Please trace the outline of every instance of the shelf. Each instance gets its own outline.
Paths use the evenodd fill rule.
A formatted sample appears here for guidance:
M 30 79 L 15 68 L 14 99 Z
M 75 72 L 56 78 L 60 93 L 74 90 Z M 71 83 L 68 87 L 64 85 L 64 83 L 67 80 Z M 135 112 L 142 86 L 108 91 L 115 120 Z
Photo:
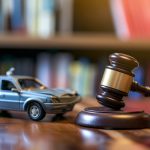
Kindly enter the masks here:
M 45 48 L 49 49 L 53 48 L 64 49 L 78 49 L 82 50 L 86 49 L 93 50 L 93 49 L 98 50 L 131 50 L 129 51 L 136 50 L 149 50 L 150 48 L 150 44 L 149 40 L 144 41 L 138 40 L 134 40 L 126 41 L 120 40 L 113 35 L 107 34 L 83 34 L 63 35 L 56 35 L 52 37 L 46 38 L 35 37 L 31 37 L 24 35 L 6 34 L 8 35 L 3 34 L 5 35 L 0 35 L 0 48 L 32 48 L 41 49 Z

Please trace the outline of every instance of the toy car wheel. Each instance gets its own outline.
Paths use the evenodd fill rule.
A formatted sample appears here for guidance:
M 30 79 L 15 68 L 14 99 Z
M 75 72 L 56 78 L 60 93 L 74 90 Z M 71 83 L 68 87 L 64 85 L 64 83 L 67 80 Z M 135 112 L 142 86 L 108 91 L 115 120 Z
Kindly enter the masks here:
M 28 109 L 27 109 L 29 117 L 33 120 L 36 121 L 42 120 L 45 116 L 45 114 L 46 114 L 41 105 L 35 102 L 30 104 L 29 103 Z

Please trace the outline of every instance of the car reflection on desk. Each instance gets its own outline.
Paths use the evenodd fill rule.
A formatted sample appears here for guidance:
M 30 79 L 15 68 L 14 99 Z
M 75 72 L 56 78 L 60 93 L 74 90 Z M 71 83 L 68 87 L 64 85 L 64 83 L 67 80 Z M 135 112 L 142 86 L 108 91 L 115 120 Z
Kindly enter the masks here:
M 21 111 L 25 111 L 27 112 L 30 119 L 37 121 L 41 120 L 45 117 L 46 113 L 59 114 L 63 114 L 68 111 L 71 111 L 76 103 L 80 101 L 80 97 L 77 92 L 70 89 L 49 89 L 45 86 L 38 80 L 32 77 L 26 76 L 6 75 L 4 76 L 0 76 L 0 110 L 10 110 Z

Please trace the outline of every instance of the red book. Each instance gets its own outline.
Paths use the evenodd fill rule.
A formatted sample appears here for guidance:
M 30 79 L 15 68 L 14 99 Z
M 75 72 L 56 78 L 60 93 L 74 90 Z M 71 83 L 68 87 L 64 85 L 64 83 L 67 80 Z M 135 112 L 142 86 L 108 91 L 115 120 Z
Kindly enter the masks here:
M 150 1 L 148 0 L 112 0 L 111 3 L 112 13 L 114 18 L 114 22 L 116 22 L 118 23 L 115 23 L 116 29 L 119 36 L 125 38 L 123 37 L 130 38 L 137 38 L 141 39 L 150 38 Z M 123 31 L 125 32 L 122 32 Z

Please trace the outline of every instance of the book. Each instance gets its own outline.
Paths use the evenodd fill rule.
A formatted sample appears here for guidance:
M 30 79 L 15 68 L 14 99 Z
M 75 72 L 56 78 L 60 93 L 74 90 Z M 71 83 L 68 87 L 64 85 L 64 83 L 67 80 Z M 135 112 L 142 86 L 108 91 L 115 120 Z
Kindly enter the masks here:
M 112 14 L 116 31 L 116 32 L 118 36 L 119 37 L 123 39 L 142 39 L 149 38 L 150 36 L 150 27 L 149 29 L 150 23 L 150 8 L 149 10 L 150 1 L 148 0 L 110 0 L 110 4 L 112 12 Z
M 25 18 L 27 31 L 29 35 L 36 36 L 40 36 L 44 38 L 48 38 L 46 37 L 54 35 L 55 31 L 55 0 L 26 0 L 25 7 Z
M 52 82 L 53 78 L 52 73 L 53 69 L 52 71 L 52 58 L 50 54 L 48 53 L 42 53 L 38 55 L 36 61 L 36 77 L 44 83 L 47 87 L 51 88 L 52 86 Z
M 24 15 L 23 17 L 24 14 L 22 4 L 23 6 L 23 0 L 11 0 L 13 1 L 12 4 L 13 5 L 12 14 L 10 15 L 12 15 L 11 19 L 12 29 L 14 31 L 21 31 L 23 29 L 24 23 Z
M 72 55 L 65 53 L 61 53 L 57 54 L 54 58 L 53 63 L 53 87 L 65 88 L 69 88 L 69 70 L 70 64 L 71 64 L 73 60 Z
M 3 32 L 4 30 L 4 24 L 3 15 L 2 8 L 3 4 L 2 6 L 2 0 L 0 0 L 0 32 Z
M 37 19 L 38 15 L 37 17 L 38 13 L 37 9 L 39 1 L 40 0 L 26 0 L 25 5 L 25 24 L 27 32 L 30 36 L 36 36 L 37 34 L 37 26 L 38 24 Z
M 95 81 L 95 74 L 96 70 L 95 65 L 91 64 L 89 59 L 87 58 L 79 58 L 81 59 L 72 62 L 70 66 L 70 87 L 73 89 L 77 90 L 78 93 L 82 96 L 93 96 L 95 92 L 94 90 L 95 84 L 94 79 Z
M 90 63 L 88 58 L 82 57 L 84 58 L 80 58 L 79 60 L 80 66 L 80 75 L 79 73 L 80 82 L 78 83 L 80 88 L 80 94 L 85 96 L 90 95 L 88 94 L 92 91 L 89 91 L 89 86 L 92 86 L 90 85 L 89 84 L 91 79 L 90 78 L 91 73 L 90 70 Z
M 95 90 L 94 92 L 95 83 L 96 69 L 95 65 L 90 62 L 87 62 L 83 64 L 83 70 L 82 68 L 83 73 L 81 75 L 83 79 L 83 84 L 82 91 L 84 96 L 95 96 Z
M 81 65 L 79 61 L 75 61 L 71 63 L 70 68 L 70 79 L 69 77 L 70 81 L 70 86 L 72 89 L 76 89 L 77 92 L 81 95 L 82 95 L 82 86 L 81 82 L 82 84 L 81 71 L 82 70 Z
M 3 31 L 5 32 L 12 31 L 12 25 L 11 20 L 12 16 L 13 4 L 12 2 L 14 1 L 6 0 L 2 0 L 1 2 L 2 6 L 1 4 L 2 10 L 1 11 L 2 15 L 1 20 L 2 18 L 2 23 Z
M 57 18 L 58 16 L 57 21 L 58 21 L 57 24 L 58 28 L 57 26 L 58 29 L 57 29 L 60 34 L 67 34 L 72 33 L 73 27 L 73 14 L 74 10 L 73 8 L 74 0 L 57 0 Z
M 45 37 L 46 39 L 46 37 L 54 35 L 55 31 L 55 0 L 38 0 L 37 13 L 37 31 L 38 33 L 36 34 L 42 37 Z

